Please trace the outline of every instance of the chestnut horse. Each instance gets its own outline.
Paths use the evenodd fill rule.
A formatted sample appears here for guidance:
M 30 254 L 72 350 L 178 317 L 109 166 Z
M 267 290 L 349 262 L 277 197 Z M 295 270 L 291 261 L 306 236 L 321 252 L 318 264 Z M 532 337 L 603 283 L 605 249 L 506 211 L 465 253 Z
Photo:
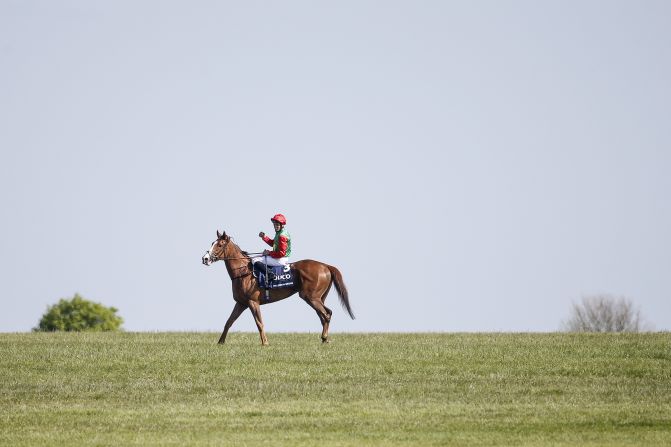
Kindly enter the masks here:
M 260 309 L 261 305 L 282 300 L 296 293 L 314 309 L 319 317 L 323 328 L 321 338 L 324 343 L 328 342 L 328 332 L 332 311 L 323 304 L 333 283 L 342 305 L 352 319 L 355 319 L 348 298 L 348 293 L 339 270 L 335 267 L 313 260 L 302 260 L 289 264 L 295 279 L 293 287 L 287 288 L 273 289 L 269 291 L 269 299 L 266 299 L 266 291 L 260 288 L 252 273 L 251 257 L 237 246 L 225 232 L 221 234 L 217 230 L 217 240 L 212 243 L 211 247 L 202 258 L 202 263 L 208 266 L 219 260 L 223 259 L 232 282 L 233 297 L 236 303 L 234 308 L 226 323 L 218 343 L 223 344 L 230 328 L 243 311 L 249 308 L 255 320 L 260 336 L 262 345 L 268 345 Z

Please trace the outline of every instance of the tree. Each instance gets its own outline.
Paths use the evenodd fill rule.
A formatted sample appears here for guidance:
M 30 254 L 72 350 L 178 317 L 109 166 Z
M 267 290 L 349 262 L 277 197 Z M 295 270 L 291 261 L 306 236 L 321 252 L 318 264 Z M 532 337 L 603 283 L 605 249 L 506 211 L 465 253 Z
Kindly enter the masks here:
M 564 324 L 565 330 L 572 332 L 639 332 L 642 328 L 642 320 L 639 309 L 635 307 L 632 301 L 624 297 L 616 297 L 609 295 L 584 296 L 580 304 L 573 303 L 569 318 Z
M 106 307 L 99 303 L 89 301 L 83 298 L 79 294 L 75 294 L 71 300 L 61 299 L 57 304 L 50 306 L 42 317 L 34 331 L 111 331 L 118 330 L 123 322 L 122 318 L 116 315 L 117 309 L 113 307 Z

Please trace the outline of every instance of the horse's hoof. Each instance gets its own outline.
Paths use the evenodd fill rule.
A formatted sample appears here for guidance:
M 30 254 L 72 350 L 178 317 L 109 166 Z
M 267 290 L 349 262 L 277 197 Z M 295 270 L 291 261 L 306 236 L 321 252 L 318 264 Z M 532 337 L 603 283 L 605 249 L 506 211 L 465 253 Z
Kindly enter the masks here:
M 329 338 L 325 338 L 325 340 L 323 337 L 322 342 L 324 344 L 331 343 L 331 340 Z

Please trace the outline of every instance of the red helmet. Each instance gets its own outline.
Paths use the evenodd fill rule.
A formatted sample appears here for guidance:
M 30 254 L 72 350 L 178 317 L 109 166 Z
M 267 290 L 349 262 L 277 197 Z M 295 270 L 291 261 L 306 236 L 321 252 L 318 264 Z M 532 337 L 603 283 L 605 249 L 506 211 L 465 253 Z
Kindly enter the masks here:
M 286 225 L 286 218 L 281 214 L 277 214 L 271 218 L 271 221 L 280 223 L 282 225 Z

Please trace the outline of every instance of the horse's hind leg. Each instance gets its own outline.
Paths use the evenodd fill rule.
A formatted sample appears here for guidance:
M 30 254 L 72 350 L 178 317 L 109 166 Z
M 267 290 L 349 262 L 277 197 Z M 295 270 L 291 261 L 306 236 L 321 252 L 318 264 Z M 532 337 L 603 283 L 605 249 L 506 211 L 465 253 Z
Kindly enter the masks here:
M 330 321 L 331 319 L 332 311 L 324 306 L 322 302 L 318 299 L 304 299 L 316 312 L 319 318 L 322 325 L 323 329 L 321 337 L 323 343 L 329 343 L 328 334 Z
M 325 306 L 325 301 L 331 287 L 330 283 L 328 287 L 322 295 L 319 303 L 325 312 L 327 316 L 325 319 L 325 324 L 323 324 L 322 343 L 329 343 L 328 334 L 330 322 L 332 315 L 332 310 Z
M 332 311 L 321 303 L 320 302 L 321 306 L 327 315 L 324 318 L 323 326 L 323 330 L 321 338 L 323 343 L 329 343 L 330 341 L 328 337 L 330 322 L 332 314 Z

